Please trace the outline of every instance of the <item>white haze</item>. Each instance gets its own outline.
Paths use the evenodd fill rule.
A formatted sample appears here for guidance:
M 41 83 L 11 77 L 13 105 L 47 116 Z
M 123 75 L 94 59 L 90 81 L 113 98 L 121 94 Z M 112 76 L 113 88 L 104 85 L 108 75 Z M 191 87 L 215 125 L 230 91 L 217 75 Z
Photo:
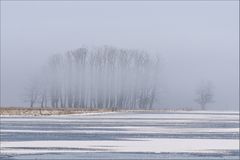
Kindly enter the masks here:
M 156 2 L 67 2 L 1 2 L 1 106 L 27 106 L 23 101 L 24 87 L 28 85 L 28 79 L 38 73 L 52 55 L 58 53 L 62 54 L 70 50 L 75 50 L 83 45 L 92 46 L 99 46 L 108 45 L 120 48 L 145 50 L 151 53 L 158 54 L 161 58 L 161 70 L 162 86 L 161 100 L 158 105 L 166 107 L 199 107 L 194 101 L 195 97 L 195 90 L 201 81 L 211 81 L 215 87 L 214 90 L 215 94 L 214 99 L 215 103 L 209 104 L 209 109 L 233 110 L 237 110 L 239 106 L 239 10 L 239 1 L 218 1 L 204 2 L 196 1 L 190 2 L 186 1 Z

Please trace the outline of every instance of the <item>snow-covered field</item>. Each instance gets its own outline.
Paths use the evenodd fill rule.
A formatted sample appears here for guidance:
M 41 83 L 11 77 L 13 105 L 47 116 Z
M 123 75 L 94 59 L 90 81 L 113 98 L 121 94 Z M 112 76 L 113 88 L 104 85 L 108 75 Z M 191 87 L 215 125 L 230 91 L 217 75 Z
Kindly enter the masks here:
M 35 117 L 27 116 L 1 116 L 1 154 L 0 159 L 239 159 L 239 112 L 202 112 L 192 111 L 182 112 L 178 112 L 126 112 L 98 114 L 72 115 L 50 116 Z

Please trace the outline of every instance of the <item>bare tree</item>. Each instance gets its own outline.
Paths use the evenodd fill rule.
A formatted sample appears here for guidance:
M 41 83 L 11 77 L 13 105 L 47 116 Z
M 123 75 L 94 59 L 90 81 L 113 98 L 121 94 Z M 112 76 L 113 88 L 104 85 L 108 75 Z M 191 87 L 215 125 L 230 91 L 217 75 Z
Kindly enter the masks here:
M 26 93 L 27 103 L 28 101 L 31 108 L 32 108 L 37 101 L 39 96 L 39 93 L 38 82 L 32 79 L 30 82 L 30 83 L 26 88 Z
M 195 100 L 197 103 L 201 105 L 201 109 L 204 110 L 206 109 L 206 104 L 213 102 L 213 95 L 214 97 L 213 90 L 213 86 L 211 82 L 202 82 L 202 84 L 198 87 L 196 91 L 197 97 Z

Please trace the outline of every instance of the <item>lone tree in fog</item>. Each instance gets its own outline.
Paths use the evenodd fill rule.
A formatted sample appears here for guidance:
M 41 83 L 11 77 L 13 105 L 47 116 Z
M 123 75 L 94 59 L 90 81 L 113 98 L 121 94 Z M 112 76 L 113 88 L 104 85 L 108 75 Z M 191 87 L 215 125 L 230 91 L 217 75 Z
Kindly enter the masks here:
M 26 88 L 26 96 L 25 94 L 26 98 L 26 101 L 29 102 L 30 107 L 32 108 L 37 101 L 38 100 L 39 92 L 38 85 L 37 87 L 38 83 L 36 81 L 32 80 Z
M 196 102 L 201 105 L 201 109 L 204 110 L 206 109 L 206 104 L 213 102 L 213 87 L 211 83 L 209 82 L 204 82 L 197 88 L 196 93 L 197 95 L 197 99 L 195 99 Z

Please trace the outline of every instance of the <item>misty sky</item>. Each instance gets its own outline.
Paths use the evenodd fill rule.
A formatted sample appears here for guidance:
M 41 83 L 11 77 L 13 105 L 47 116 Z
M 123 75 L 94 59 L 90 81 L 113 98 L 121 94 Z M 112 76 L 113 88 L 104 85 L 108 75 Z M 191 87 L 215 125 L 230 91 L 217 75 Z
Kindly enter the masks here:
M 160 106 L 185 107 L 195 107 L 199 106 L 194 102 L 196 88 L 202 81 L 209 80 L 214 84 L 215 102 L 209 105 L 209 109 L 226 109 L 237 110 L 239 105 L 239 1 L 216 1 L 190 2 L 186 1 L 156 2 L 103 2 L 60 2 L 55 2 L 1 2 L 1 100 L 2 106 L 23 106 L 24 88 L 28 83 L 29 78 L 38 72 L 52 54 L 61 53 L 81 47 L 82 45 L 93 46 L 111 45 L 116 47 L 123 48 L 143 49 L 160 55 L 162 59 L 162 76 L 163 86 Z

